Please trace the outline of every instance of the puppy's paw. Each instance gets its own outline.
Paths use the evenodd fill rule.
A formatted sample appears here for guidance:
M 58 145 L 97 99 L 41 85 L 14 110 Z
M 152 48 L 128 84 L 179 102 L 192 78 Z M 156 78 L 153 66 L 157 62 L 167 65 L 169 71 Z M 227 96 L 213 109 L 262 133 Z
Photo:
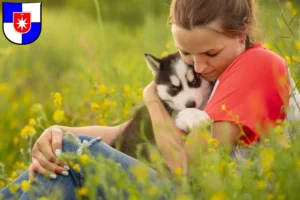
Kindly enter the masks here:
M 178 113 L 175 119 L 175 123 L 178 128 L 188 133 L 193 128 L 195 128 L 201 125 L 201 123 L 206 122 L 210 122 L 211 120 L 207 113 L 196 108 L 188 108 L 184 109 Z

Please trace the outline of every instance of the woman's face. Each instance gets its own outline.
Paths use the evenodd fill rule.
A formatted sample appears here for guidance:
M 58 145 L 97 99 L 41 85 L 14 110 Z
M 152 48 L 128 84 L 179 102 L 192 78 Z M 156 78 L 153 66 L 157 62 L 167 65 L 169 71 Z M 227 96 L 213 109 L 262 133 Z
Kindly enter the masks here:
M 235 58 L 245 50 L 245 44 L 240 43 L 241 37 L 232 38 L 220 33 L 221 31 L 216 24 L 217 23 L 213 23 L 208 25 L 202 26 L 189 30 L 183 28 L 175 24 L 172 25 L 172 32 L 176 47 L 177 47 L 184 62 L 189 65 L 193 65 L 196 72 L 207 80 L 210 81 L 215 81 L 219 78 L 222 73 L 231 63 Z

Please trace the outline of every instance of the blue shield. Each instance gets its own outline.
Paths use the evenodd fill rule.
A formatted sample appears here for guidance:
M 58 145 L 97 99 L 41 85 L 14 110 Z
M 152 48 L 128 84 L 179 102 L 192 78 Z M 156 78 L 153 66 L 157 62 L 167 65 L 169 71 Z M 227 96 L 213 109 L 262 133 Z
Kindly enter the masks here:
M 3 2 L 3 32 L 7 39 L 14 44 L 18 44 L 22 45 L 29 44 L 35 41 L 39 36 L 41 32 L 41 3 L 21 3 Z

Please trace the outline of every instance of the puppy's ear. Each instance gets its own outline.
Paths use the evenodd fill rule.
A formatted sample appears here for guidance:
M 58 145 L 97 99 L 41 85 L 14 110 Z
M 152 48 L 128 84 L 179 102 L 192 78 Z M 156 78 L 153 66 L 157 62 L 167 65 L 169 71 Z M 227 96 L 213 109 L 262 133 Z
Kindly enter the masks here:
M 145 56 L 146 62 L 148 66 L 152 72 L 153 75 L 156 76 L 159 70 L 160 65 L 160 61 L 159 59 L 155 57 L 150 54 L 144 54 Z

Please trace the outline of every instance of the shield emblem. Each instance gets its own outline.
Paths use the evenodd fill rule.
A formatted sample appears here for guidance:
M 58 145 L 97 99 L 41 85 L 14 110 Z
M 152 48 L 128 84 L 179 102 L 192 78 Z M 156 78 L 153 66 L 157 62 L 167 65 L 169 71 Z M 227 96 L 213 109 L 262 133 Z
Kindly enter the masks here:
M 13 24 L 16 31 L 22 34 L 27 33 L 30 29 L 31 25 L 31 21 L 30 16 L 32 15 L 28 12 L 14 12 L 13 15 Z
M 21 3 L 3 2 L 3 32 L 5 36 L 9 41 L 13 43 L 22 45 L 29 44 L 35 41 L 39 36 L 41 32 L 41 3 Z

